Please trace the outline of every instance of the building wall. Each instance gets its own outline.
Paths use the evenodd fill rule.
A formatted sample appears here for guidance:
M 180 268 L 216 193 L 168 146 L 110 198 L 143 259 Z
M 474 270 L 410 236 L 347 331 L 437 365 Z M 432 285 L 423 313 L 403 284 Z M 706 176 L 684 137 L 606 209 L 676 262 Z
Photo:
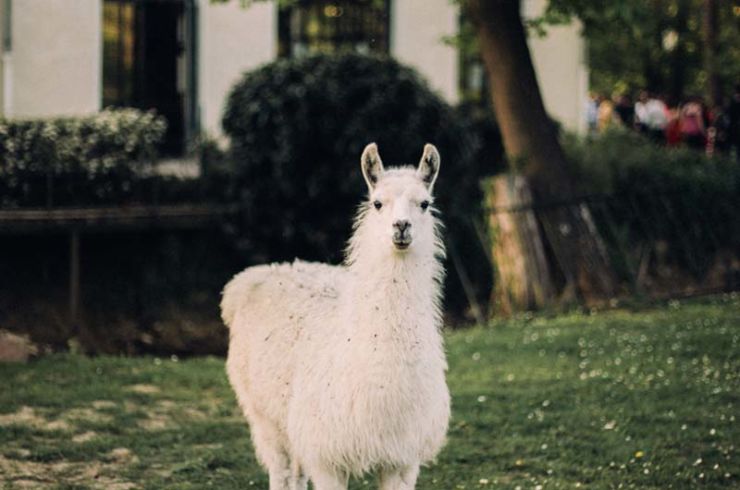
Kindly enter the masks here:
M 5 63 L 0 66 L 0 96 L 5 93 L 5 100 L 0 99 L 0 109 L 5 108 L 6 116 L 35 117 L 92 113 L 100 109 L 102 68 L 101 11 L 102 0 L 15 0 L 11 14 L 13 51 L 4 57 Z M 277 52 L 277 8 L 274 2 L 255 2 L 245 9 L 238 0 L 216 5 L 207 0 L 197 0 L 199 4 L 199 47 L 198 92 L 201 126 L 208 133 L 219 135 L 222 112 L 229 90 L 244 72 L 274 59 Z M 452 104 L 458 101 L 458 54 L 454 48 L 443 43 L 441 38 L 457 33 L 459 17 L 458 7 L 448 0 L 391 0 L 391 54 L 400 61 L 417 69 L 436 91 Z M 584 42 L 579 33 L 581 27 L 575 22 L 567 26 L 550 27 L 545 38 L 530 38 L 529 44 L 546 108 L 551 115 L 571 130 L 581 130 L 585 127 L 583 106 L 587 93 L 587 70 L 584 57 Z M 538 15 L 547 0 L 524 0 L 524 16 Z
M 459 96 L 458 84 L 459 58 L 456 49 L 443 43 L 443 37 L 456 34 L 459 28 L 459 7 L 448 0 L 391 0 L 392 5 L 391 22 L 391 54 L 400 61 L 414 67 L 425 77 L 432 87 L 450 103 L 457 103 Z M 543 100 L 548 113 L 570 131 L 584 132 L 586 125 L 583 110 L 588 88 L 588 70 L 585 58 L 585 42 L 580 34 L 581 26 L 577 20 L 568 25 L 549 27 L 547 35 L 541 38 L 532 35 L 528 41 Z M 547 4 L 547 0 L 523 0 L 523 16 L 530 17 L 540 15 Z
M 200 104 L 201 128 L 212 135 L 217 136 L 221 134 L 221 119 L 228 92 L 245 71 L 253 69 L 274 59 L 277 53 L 277 6 L 272 2 L 255 2 L 247 8 L 241 8 L 239 0 L 233 0 L 227 4 L 213 4 L 208 0 L 200 0 L 199 100 Z
M 585 132 L 586 124 L 584 111 L 585 103 L 588 93 L 588 70 L 585 57 L 585 41 L 580 34 L 582 25 L 576 19 L 568 25 L 548 27 L 546 37 L 530 36 L 529 46 L 545 106 L 549 114 L 570 131 Z M 523 5 L 523 15 L 529 18 L 539 15 L 546 6 L 546 0 L 524 0 Z
M 10 61 L 12 71 L 9 81 L 12 87 L 11 116 L 18 117 L 35 117 L 87 114 L 100 110 L 101 96 L 101 0 L 24 0 L 13 2 L 11 16 L 13 49 Z
M 0 118 L 3 117 L 5 105 L 4 96 L 4 82 L 5 72 L 4 70 L 5 54 L 3 43 L 5 36 L 4 32 L 6 11 L 5 10 L 6 6 L 4 0 L 0 0 Z
M 455 48 L 442 42 L 443 37 L 456 34 L 458 30 L 458 7 L 448 0 L 391 0 L 391 54 L 402 63 L 412 66 L 424 76 L 434 90 L 444 97 L 448 102 L 455 103 L 458 99 L 458 54 Z

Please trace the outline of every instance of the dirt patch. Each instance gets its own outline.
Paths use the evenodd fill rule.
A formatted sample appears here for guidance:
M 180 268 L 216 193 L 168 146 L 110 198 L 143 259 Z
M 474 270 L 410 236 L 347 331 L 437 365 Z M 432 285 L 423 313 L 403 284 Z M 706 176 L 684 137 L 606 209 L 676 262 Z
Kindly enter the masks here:
M 49 420 L 41 415 L 32 407 L 22 406 L 17 412 L 8 414 L 0 415 L 0 426 L 8 426 L 13 425 L 30 427 L 36 429 L 52 431 L 60 430 L 65 431 L 70 429 L 70 425 L 64 420 Z
M 134 484 L 115 477 L 127 463 L 136 462 L 136 457 L 127 449 L 126 457 L 115 460 L 111 463 L 103 463 L 98 461 L 41 463 L 32 461 L 8 459 L 0 454 L 0 472 L 3 476 L 3 481 L 8 484 L 10 488 L 57 488 L 59 484 L 84 485 L 89 488 L 96 489 L 131 490 L 139 487 Z
M 44 425 L 47 423 L 46 419 L 36 414 L 35 410 L 31 407 L 26 406 L 22 406 L 17 412 L 13 413 L 0 415 L 0 426 L 19 425 L 24 425 L 34 427 L 39 427 Z
M 72 437 L 72 441 L 76 443 L 84 443 L 89 441 L 97 437 L 98 435 L 96 432 L 92 431 L 86 431 L 86 432 L 79 434 L 76 435 Z
M 171 400 L 161 400 L 156 403 L 154 410 L 158 412 L 172 412 L 178 409 L 178 404 Z
M 62 415 L 63 419 L 73 421 L 83 421 L 97 423 L 109 423 L 113 421 L 113 416 L 95 410 L 87 407 L 80 407 L 67 410 Z
M 148 419 L 139 420 L 137 423 L 138 426 L 148 431 L 154 431 L 163 430 L 167 429 L 171 427 L 170 418 L 163 415 L 150 415 Z
M 157 394 L 161 392 L 160 388 L 154 385 L 148 384 L 134 384 L 136 385 L 131 385 L 127 387 L 129 391 L 140 394 Z
M 21 479 L 13 481 L 13 488 L 31 488 L 35 489 L 42 488 L 50 488 L 54 485 L 51 483 L 43 483 L 36 480 L 31 480 Z
M 42 429 L 53 431 L 59 430 L 64 431 L 70 430 L 70 425 L 67 421 L 63 420 L 54 420 L 48 422 Z
M 120 448 L 115 448 L 106 454 L 106 459 L 116 463 L 125 463 L 138 462 L 139 460 L 137 456 L 130 449 L 123 447 L 118 447 Z
M 200 410 L 192 408 L 186 408 L 182 411 L 188 418 L 196 421 L 200 421 L 205 420 L 208 418 L 207 414 Z
M 115 402 L 108 400 L 97 400 L 92 402 L 92 407 L 97 410 L 112 409 L 116 408 L 118 406 Z

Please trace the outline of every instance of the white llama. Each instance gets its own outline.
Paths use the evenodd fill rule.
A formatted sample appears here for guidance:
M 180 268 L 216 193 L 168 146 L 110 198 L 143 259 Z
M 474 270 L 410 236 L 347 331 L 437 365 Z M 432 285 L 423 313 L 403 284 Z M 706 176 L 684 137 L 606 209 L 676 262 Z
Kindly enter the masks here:
M 316 490 L 346 490 L 349 476 L 376 470 L 383 490 L 414 489 L 420 465 L 433 459 L 444 444 L 450 413 L 450 400 L 445 378 L 446 365 L 440 328 L 440 311 L 443 246 L 439 234 L 440 224 L 432 213 L 432 189 L 440 168 L 440 156 L 434 145 L 426 144 L 418 169 L 410 167 L 384 169 L 375 144 L 367 145 L 361 157 L 361 168 L 369 189 L 369 198 L 359 209 L 344 266 L 299 262 L 250 267 L 233 278 L 225 288 L 221 305 L 222 317 L 231 330 L 226 371 L 249 425 L 258 460 L 269 471 L 269 490 L 306 490 L 309 478 Z

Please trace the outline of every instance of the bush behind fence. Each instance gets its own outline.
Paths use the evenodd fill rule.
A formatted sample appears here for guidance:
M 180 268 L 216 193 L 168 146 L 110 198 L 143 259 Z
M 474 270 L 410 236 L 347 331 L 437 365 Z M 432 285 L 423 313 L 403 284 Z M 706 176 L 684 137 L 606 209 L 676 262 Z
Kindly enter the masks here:
M 740 288 L 740 167 L 729 159 L 720 157 L 708 158 L 702 153 L 686 149 L 668 149 L 654 145 L 638 135 L 621 131 L 615 131 L 599 137 L 584 139 L 566 135 L 564 142 L 580 197 L 564 199 L 558 202 L 527 202 L 500 209 L 488 209 L 489 213 L 530 214 L 539 222 L 550 221 L 562 208 L 571 207 L 578 213 L 587 208 L 622 286 L 620 295 L 657 298 L 705 293 Z M 555 281 L 562 287 L 564 279 L 557 274 L 562 271 L 551 250 L 546 250 Z

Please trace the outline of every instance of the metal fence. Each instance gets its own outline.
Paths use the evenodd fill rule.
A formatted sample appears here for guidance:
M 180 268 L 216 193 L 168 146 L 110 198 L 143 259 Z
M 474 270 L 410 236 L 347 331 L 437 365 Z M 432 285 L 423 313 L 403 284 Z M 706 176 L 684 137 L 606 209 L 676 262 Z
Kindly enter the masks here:
M 726 200 L 726 196 L 715 199 L 710 195 L 693 194 L 689 196 L 678 192 L 659 192 L 638 191 L 601 195 L 584 196 L 577 199 L 546 203 L 528 204 L 486 209 L 492 215 L 530 213 L 542 227 L 543 218 L 564 208 L 573 207 L 589 212 L 619 282 L 619 296 L 653 300 L 702 295 L 740 289 L 740 195 L 734 202 Z M 548 260 L 557 272 L 557 260 L 549 249 Z M 496 281 L 496 266 L 492 260 L 493 276 Z M 487 241 L 481 240 L 482 247 L 488 246 Z

